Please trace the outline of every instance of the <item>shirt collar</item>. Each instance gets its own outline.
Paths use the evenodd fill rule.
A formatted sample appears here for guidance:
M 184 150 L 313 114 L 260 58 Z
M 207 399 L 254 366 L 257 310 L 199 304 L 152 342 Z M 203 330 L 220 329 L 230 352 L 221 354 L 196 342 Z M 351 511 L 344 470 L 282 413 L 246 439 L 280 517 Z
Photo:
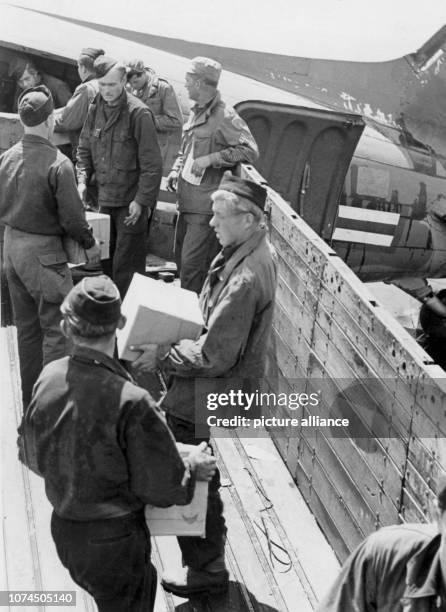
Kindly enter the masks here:
M 98 366 L 102 366 L 116 374 L 125 378 L 130 381 L 133 381 L 132 377 L 126 369 L 121 365 L 119 361 L 109 356 L 104 353 L 88 347 L 79 345 L 74 345 L 72 352 L 72 357 L 76 360 Z

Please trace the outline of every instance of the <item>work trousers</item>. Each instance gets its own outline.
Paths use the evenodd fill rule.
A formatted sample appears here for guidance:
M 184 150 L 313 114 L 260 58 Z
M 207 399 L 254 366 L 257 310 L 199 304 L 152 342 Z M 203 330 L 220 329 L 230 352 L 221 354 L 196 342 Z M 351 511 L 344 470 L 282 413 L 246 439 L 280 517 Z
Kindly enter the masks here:
M 213 230 L 209 225 L 211 215 L 196 213 L 184 213 L 180 212 L 177 219 L 175 234 L 175 259 L 182 287 L 186 289 L 200 293 L 209 269 L 210 264 L 221 248 Z
M 144 274 L 146 262 L 146 246 L 148 231 L 148 222 L 147 209 L 143 207 L 141 214 L 135 225 L 126 226 L 123 221 L 129 214 L 128 206 L 120 207 L 101 207 L 99 212 L 110 215 L 110 262 L 104 264 L 104 272 L 111 276 L 120 291 L 121 299 L 125 296 L 134 273 Z
M 60 330 L 61 313 L 60 305 L 73 286 L 71 274 L 67 264 L 67 257 L 63 249 L 61 237 L 32 234 L 8 227 L 6 227 L 4 241 L 4 256 L 5 268 L 12 305 L 14 321 L 17 328 L 23 406 L 24 410 L 30 402 L 33 387 L 44 365 L 67 354 L 69 350 L 69 343 Z
M 220 475 L 218 469 L 209 484 L 208 501 L 206 519 L 206 533 L 205 538 L 195 537 L 178 537 L 178 542 L 182 552 L 184 565 L 199 571 L 219 557 L 223 557 L 227 530 L 223 514 L 223 504 L 219 493 L 220 483 Z M 198 445 L 204 441 L 209 442 L 209 438 L 195 438 L 195 425 L 166 413 L 167 423 L 178 443 Z
M 51 531 L 58 555 L 62 563 L 69 571 L 74 582 L 87 591 L 95 599 L 99 612 L 153 612 L 157 585 L 156 580 L 156 570 L 150 560 L 151 550 L 150 535 L 142 511 L 122 517 L 84 522 L 62 519 L 53 512 L 51 522 Z

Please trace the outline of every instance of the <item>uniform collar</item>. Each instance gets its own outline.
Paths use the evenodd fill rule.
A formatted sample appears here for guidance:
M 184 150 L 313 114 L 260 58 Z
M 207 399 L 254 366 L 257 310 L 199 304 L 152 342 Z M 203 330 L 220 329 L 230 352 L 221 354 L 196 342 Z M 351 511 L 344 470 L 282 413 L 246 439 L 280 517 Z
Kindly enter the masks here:
M 37 135 L 31 134 L 24 134 L 22 138 L 23 141 L 28 142 L 35 143 L 39 143 L 47 145 L 53 148 L 56 148 L 51 141 L 43 137 Z
M 443 584 L 439 554 L 441 539 L 441 535 L 437 534 L 420 550 L 411 558 L 407 564 L 406 587 L 403 597 L 411 599 L 426 597 L 438 596 L 442 595 L 444 599 L 445 590 Z
M 128 371 L 115 359 L 102 352 L 90 348 L 85 346 L 75 345 L 72 352 L 72 359 L 95 366 L 103 367 L 118 375 L 123 377 L 132 382 L 132 378 Z

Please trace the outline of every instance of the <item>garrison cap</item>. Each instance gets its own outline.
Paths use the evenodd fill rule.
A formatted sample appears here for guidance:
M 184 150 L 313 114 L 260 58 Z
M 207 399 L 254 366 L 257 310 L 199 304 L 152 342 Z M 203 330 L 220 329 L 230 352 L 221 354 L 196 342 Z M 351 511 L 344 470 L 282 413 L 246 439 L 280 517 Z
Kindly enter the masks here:
M 104 77 L 118 62 L 117 60 L 109 56 L 105 55 L 100 55 L 94 62 L 93 66 L 97 77 L 100 78 Z
M 437 496 L 438 506 L 441 511 L 445 511 L 446 509 L 446 476 L 441 476 L 439 479 L 437 489 Z
M 134 75 L 137 74 L 141 74 L 145 72 L 146 68 L 143 60 L 141 59 L 137 59 L 135 58 L 127 63 L 127 67 L 128 71 L 127 75 L 129 78 Z
M 25 71 L 26 67 L 32 61 L 28 57 L 24 56 L 17 56 L 12 59 L 9 65 L 8 76 L 12 76 L 16 79 L 19 79 Z
M 255 182 L 235 176 L 228 172 L 226 172 L 223 177 L 219 186 L 219 190 L 224 190 L 233 193 L 249 200 L 256 205 L 262 210 L 264 210 L 267 192 L 264 187 Z
M 109 277 L 102 275 L 98 276 L 86 277 L 72 288 L 66 297 L 64 303 L 81 319 L 93 325 L 110 325 L 118 322 L 121 314 L 121 300 L 119 290 Z
M 96 60 L 100 56 L 105 54 L 105 51 L 102 49 L 91 48 L 87 47 L 88 48 L 83 48 L 80 53 L 80 57 L 84 56 L 89 57 L 92 61 Z
M 222 67 L 220 63 L 212 59 L 204 57 L 196 57 L 191 60 L 191 64 L 187 70 L 187 73 L 195 75 L 198 77 L 202 77 L 211 82 L 217 84 L 221 75 Z
M 33 127 L 42 123 L 50 116 L 54 109 L 54 104 L 52 95 L 49 89 L 43 85 L 27 89 L 18 97 L 18 112 L 21 120 L 26 127 Z

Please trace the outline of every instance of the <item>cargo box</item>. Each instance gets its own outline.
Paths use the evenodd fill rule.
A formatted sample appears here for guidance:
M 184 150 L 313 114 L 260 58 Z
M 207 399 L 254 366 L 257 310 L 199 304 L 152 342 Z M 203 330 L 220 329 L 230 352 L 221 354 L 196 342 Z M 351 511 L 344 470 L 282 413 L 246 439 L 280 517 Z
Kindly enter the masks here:
M 109 253 L 110 219 L 109 215 L 96 212 L 86 212 L 86 218 L 88 223 L 92 230 L 94 237 L 98 240 L 101 252 L 101 259 L 109 259 Z M 63 245 L 68 257 L 68 261 L 70 264 L 77 265 L 86 263 L 86 259 L 85 250 L 74 240 L 68 236 L 63 237 Z
M 152 344 L 169 345 L 185 338 L 196 339 L 200 336 L 203 325 L 203 320 L 200 309 L 197 294 L 174 285 L 155 280 L 136 273 L 133 277 L 122 306 L 122 311 L 127 319 L 125 327 L 117 333 L 118 354 L 121 359 L 132 361 L 138 357 L 140 353 L 130 351 L 129 347 L 133 345 Z
M 168 508 L 160 508 L 148 505 L 145 508 L 145 517 L 152 536 L 192 536 L 205 537 L 205 523 L 207 507 L 208 489 L 208 483 L 203 481 L 197 481 L 195 485 L 195 490 L 193 498 L 190 504 L 182 506 L 175 505 Z M 192 445 L 178 443 L 178 449 L 182 457 L 186 457 L 192 449 L 197 448 Z

